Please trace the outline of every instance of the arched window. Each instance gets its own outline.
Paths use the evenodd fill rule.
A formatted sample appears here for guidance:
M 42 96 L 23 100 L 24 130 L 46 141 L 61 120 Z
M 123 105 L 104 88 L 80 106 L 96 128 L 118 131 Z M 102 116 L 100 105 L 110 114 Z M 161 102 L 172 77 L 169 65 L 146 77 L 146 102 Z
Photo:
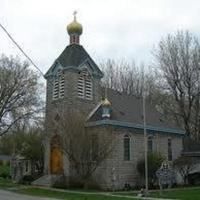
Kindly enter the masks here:
M 91 160 L 93 161 L 97 161 L 99 152 L 99 147 L 98 144 L 99 146 L 98 140 L 98 136 L 96 135 L 92 135 L 91 138 Z
M 172 161 L 172 142 L 171 138 L 168 138 L 168 161 Z
M 92 100 L 93 96 L 92 85 L 92 81 L 90 76 L 87 71 L 88 70 L 83 70 L 80 74 L 78 80 L 77 91 L 78 89 L 78 97 L 81 98 L 89 100 Z
M 147 140 L 148 145 L 147 143 L 148 149 L 148 153 L 152 153 L 153 151 L 153 137 L 152 136 L 148 136 L 148 142 Z
M 54 80 L 53 91 L 53 100 L 60 99 L 58 98 L 63 98 L 64 96 L 64 94 L 65 80 L 63 72 L 60 69 L 57 73 L 57 75 Z
M 130 159 L 130 137 L 127 135 L 125 135 L 123 141 L 124 139 L 124 159 L 125 161 L 129 161 Z

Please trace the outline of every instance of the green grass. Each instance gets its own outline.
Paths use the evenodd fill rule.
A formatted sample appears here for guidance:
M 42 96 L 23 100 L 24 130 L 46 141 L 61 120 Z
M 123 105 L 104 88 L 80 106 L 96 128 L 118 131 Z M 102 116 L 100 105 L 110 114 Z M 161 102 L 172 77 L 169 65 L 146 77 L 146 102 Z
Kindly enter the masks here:
M 32 188 L 29 188 L 25 189 L 21 189 L 19 192 L 19 193 L 26 194 L 34 196 L 46 197 L 53 198 L 68 200 L 127 200 L 127 198 L 119 197 L 113 197 L 100 194 L 99 195 L 93 194 L 82 194 L 72 193 L 56 191 L 46 190 L 48 189 Z
M 200 188 L 196 187 L 198 188 L 189 188 L 173 190 L 169 191 L 164 191 L 161 196 L 159 192 L 152 192 L 151 195 L 153 197 L 172 198 L 171 199 L 189 200 L 196 200 L 200 199 Z
M 199 200 L 200 198 L 200 187 L 188 187 L 184 188 L 176 188 L 169 190 L 164 190 L 161 195 L 159 191 L 155 192 L 151 192 L 149 193 L 149 197 L 164 198 L 174 199 L 185 200 Z M 136 193 L 132 192 L 118 192 L 114 194 L 125 195 L 129 196 L 128 195 L 132 196 Z
M 14 183 L 9 179 L 0 178 L 0 188 L 5 189 L 9 189 L 9 188 L 18 186 L 18 185 Z
M 6 189 L 17 188 L 16 192 L 29 195 L 36 196 L 54 198 L 66 200 L 127 200 L 127 198 L 119 197 L 113 197 L 104 195 L 99 192 L 99 194 L 79 194 L 75 192 L 86 192 L 90 193 L 95 192 L 90 190 L 91 191 L 85 190 L 87 191 L 81 190 L 73 192 L 75 193 L 69 192 L 55 191 L 48 189 L 37 188 L 29 186 L 26 188 L 21 188 L 20 185 L 12 183 L 11 180 L 4 179 L 0 178 L 0 188 L 2 189 Z M 186 200 L 196 200 L 200 199 L 200 187 L 190 187 L 186 188 L 177 188 L 170 190 L 164 190 L 161 196 L 159 192 L 150 192 L 150 197 L 165 198 L 173 199 Z M 128 196 L 135 196 L 136 192 L 132 191 L 134 192 L 117 192 L 111 193 L 115 195 Z

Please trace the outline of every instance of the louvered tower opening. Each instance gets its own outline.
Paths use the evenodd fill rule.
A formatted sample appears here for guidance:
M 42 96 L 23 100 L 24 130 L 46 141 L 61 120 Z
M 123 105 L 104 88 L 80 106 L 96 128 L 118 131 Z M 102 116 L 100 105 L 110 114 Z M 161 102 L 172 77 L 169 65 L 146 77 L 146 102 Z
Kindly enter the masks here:
M 78 81 L 78 85 L 77 87 L 78 93 L 78 97 L 81 98 L 89 100 L 92 100 L 93 99 L 93 95 L 92 82 L 91 77 L 87 71 L 88 70 L 83 70 L 80 74 Z
M 55 100 L 60 98 L 64 98 L 65 84 L 65 78 L 63 73 L 60 69 L 57 73 L 57 75 L 54 80 L 53 93 L 53 100 Z

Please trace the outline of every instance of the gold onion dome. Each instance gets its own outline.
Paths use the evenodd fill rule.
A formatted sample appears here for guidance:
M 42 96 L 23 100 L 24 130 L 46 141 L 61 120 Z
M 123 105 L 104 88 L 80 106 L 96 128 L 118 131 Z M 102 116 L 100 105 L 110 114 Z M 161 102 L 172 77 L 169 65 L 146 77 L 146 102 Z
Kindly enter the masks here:
M 102 101 L 102 105 L 105 106 L 111 106 L 111 105 L 110 101 L 106 98 Z
M 76 17 L 76 12 L 74 12 L 74 18 L 73 22 L 72 22 L 67 26 L 67 30 L 69 35 L 72 34 L 76 34 L 81 35 L 83 30 L 82 25 L 81 24 L 77 22 Z

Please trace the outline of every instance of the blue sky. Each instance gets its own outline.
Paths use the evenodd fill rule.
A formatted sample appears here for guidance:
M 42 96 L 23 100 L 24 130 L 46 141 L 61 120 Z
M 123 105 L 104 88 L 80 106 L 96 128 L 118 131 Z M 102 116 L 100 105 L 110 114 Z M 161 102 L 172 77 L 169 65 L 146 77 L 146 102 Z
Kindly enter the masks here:
M 77 19 L 83 26 L 83 33 L 81 37 L 81 43 L 93 58 L 98 62 L 109 58 L 117 60 L 125 59 L 130 61 L 134 59 L 138 63 L 143 62 L 147 65 L 152 63 L 152 51 L 162 37 L 164 37 L 169 33 L 174 33 L 178 30 L 189 30 L 197 36 L 200 34 L 199 16 L 200 6 L 200 1 L 196 0 L 103 0 L 18 0 L 0 0 L 0 21 L 34 61 L 41 69 L 45 73 L 49 67 L 62 51 L 68 43 L 69 39 L 66 30 L 67 24 L 71 22 L 73 18 L 72 14 L 74 10 L 78 10 Z M 15 47 L 2 30 L 0 30 L 0 53 L 17 55 L 22 56 L 18 49 Z

